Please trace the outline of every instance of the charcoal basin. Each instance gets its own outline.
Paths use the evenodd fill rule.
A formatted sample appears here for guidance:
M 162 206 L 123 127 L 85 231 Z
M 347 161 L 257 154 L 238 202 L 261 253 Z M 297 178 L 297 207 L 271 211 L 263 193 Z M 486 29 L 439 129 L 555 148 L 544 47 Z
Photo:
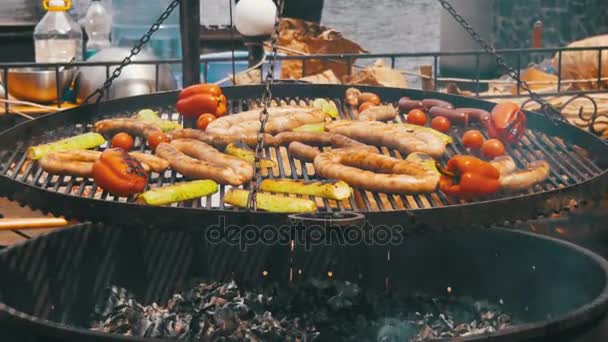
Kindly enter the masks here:
M 365 289 L 372 291 L 392 290 L 407 293 L 417 292 L 432 295 L 445 295 L 449 286 L 453 295 L 473 297 L 498 303 L 525 323 L 507 328 L 491 335 L 470 337 L 458 341 L 603 341 L 606 335 L 605 315 L 608 302 L 608 263 L 592 252 L 567 242 L 529 233 L 505 229 L 492 229 L 439 233 L 406 239 L 397 245 L 332 245 L 305 247 L 276 244 L 254 244 L 243 250 L 236 245 L 210 243 L 203 232 L 164 232 L 145 229 L 111 227 L 82 223 L 0 251 L 0 341 L 153 341 L 148 339 L 97 333 L 87 330 L 94 305 L 109 284 L 128 288 L 144 304 L 165 301 L 194 278 L 222 280 L 234 279 L 243 284 L 258 284 L 277 282 L 285 286 L 303 281 L 311 277 L 328 277 L 355 282 Z

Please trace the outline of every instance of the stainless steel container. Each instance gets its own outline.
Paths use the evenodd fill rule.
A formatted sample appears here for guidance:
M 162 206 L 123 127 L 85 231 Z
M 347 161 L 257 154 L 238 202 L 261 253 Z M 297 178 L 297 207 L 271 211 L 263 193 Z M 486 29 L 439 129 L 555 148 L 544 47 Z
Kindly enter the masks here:
M 158 71 L 158 90 L 156 87 L 156 67 L 152 64 L 148 65 L 136 64 L 127 66 L 123 69 L 121 75 L 115 81 L 109 91 L 109 98 L 113 99 L 148 94 L 158 91 L 165 91 L 177 89 L 177 83 L 167 65 L 160 65 Z M 106 70 L 106 67 L 100 66 L 90 67 L 81 67 L 78 79 L 78 97 L 84 99 L 95 90 L 103 85 L 108 75 L 111 75 L 117 66 L 113 66 Z M 112 47 L 101 51 L 88 60 L 90 62 L 114 62 L 119 63 L 130 53 L 130 49 Z M 156 59 L 152 54 L 143 51 L 133 59 L 135 61 L 147 61 Z
M 58 97 L 57 87 L 58 83 L 56 78 L 57 74 L 54 69 L 23 68 L 17 69 L 8 69 L 8 89 L 9 94 L 21 100 L 30 101 L 40 103 L 50 103 L 56 101 Z M 59 86 L 61 90 L 65 89 L 73 79 L 75 73 L 75 69 L 67 69 L 61 68 L 59 71 Z M 5 79 L 4 74 L 1 79 Z

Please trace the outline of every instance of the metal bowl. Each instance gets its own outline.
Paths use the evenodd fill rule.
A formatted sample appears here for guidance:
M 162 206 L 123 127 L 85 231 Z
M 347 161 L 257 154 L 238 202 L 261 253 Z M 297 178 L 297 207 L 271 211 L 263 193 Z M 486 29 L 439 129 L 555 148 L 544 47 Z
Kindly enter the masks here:
M 110 99 L 115 99 L 133 96 L 150 94 L 159 91 L 165 91 L 177 89 L 177 83 L 170 70 L 167 65 L 160 65 L 158 69 L 158 88 L 156 81 L 157 74 L 155 65 L 151 64 L 133 64 L 124 68 L 120 76 L 113 83 L 108 95 Z M 106 66 L 81 67 L 78 79 L 78 97 L 84 99 L 90 94 L 98 88 L 102 86 L 106 79 L 117 67 L 115 65 L 106 70 Z M 114 47 L 102 50 L 93 56 L 88 62 L 114 62 L 119 63 L 130 53 L 130 49 Z M 150 61 L 156 59 L 153 54 L 143 51 L 132 59 L 135 61 Z
M 21 100 L 31 101 L 41 103 L 50 103 L 56 101 L 58 97 L 56 72 L 55 69 L 29 68 L 8 69 L 8 85 L 7 83 L 8 92 L 13 96 Z M 76 70 L 72 68 L 69 69 L 61 68 L 58 73 L 59 77 L 59 83 L 60 89 L 65 89 L 73 79 Z

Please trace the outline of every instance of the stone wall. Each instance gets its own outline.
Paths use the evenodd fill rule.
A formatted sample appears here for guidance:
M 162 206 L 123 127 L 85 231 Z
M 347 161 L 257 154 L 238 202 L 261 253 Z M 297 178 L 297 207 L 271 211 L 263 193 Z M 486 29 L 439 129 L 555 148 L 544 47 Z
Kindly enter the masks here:
M 494 4 L 496 16 L 494 22 L 494 44 L 496 48 L 531 48 L 532 26 L 537 20 L 541 20 L 544 28 L 543 39 L 543 47 L 557 47 L 564 46 L 575 40 L 608 32 L 608 0 L 495 0 Z

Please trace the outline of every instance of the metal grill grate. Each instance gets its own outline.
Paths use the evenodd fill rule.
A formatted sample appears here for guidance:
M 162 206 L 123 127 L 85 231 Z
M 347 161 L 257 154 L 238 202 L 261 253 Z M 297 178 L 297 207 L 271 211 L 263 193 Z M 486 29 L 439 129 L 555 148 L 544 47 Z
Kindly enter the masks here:
M 549 179 L 524 193 L 519 195 L 530 194 L 559 189 L 579 183 L 599 175 L 604 170 L 589 157 L 585 150 L 566 143 L 559 137 L 538 131 L 527 130 L 521 143 L 514 147 L 508 147 L 508 153 L 514 158 L 520 169 L 533 160 L 544 159 L 551 164 L 551 173 Z M 45 134 L 26 142 L 18 142 L 14 149 L 2 152 L 0 170 L 5 177 L 40 188 L 67 195 L 117 202 L 133 202 L 135 198 L 117 198 L 98 188 L 92 179 L 76 177 L 51 175 L 40 169 L 36 163 L 27 160 L 24 152 L 28 146 L 90 131 L 93 122 L 86 124 L 78 123 L 49 129 Z M 416 195 L 395 195 L 365 191 L 355 189 L 354 196 L 341 202 L 317 198 L 310 198 L 316 201 L 320 211 L 330 212 L 339 211 L 354 211 L 367 212 L 433 208 L 467 203 L 463 201 L 456 202 L 447 198 L 440 192 Z M 310 180 L 317 179 L 312 164 L 301 162 L 290 157 L 285 147 L 266 147 L 265 155 L 277 161 L 277 167 L 264 171 L 263 178 L 286 178 Z M 201 199 L 173 204 L 172 207 L 205 209 L 225 209 L 237 211 L 245 210 L 232 207 L 224 203 L 224 195 L 230 186 L 221 185 L 218 193 Z M 150 173 L 148 187 L 158 187 L 182 181 L 184 177 L 170 169 L 163 174 Z M 451 156 L 466 152 L 459 138 L 465 130 L 461 127 L 454 127 L 450 133 L 454 139 L 442 161 L 446 162 Z M 258 107 L 260 100 L 232 99 L 229 103 L 229 112 L 234 113 Z M 154 108 L 166 119 L 177 121 L 180 117 L 172 106 Z M 281 98 L 275 105 L 310 104 L 312 98 Z M 350 119 L 354 117 L 349 107 L 342 103 L 341 99 L 333 98 L 343 119 Z M 137 138 L 134 149 L 150 153 L 145 143 L 141 138 Z M 381 153 L 398 158 L 403 158 L 399 152 L 384 148 L 380 148 Z M 111 117 L 130 117 L 134 112 L 123 111 L 111 115 Z M 512 195 L 498 194 L 488 200 L 503 198 Z M 401 114 L 395 121 L 405 122 L 405 118 Z

